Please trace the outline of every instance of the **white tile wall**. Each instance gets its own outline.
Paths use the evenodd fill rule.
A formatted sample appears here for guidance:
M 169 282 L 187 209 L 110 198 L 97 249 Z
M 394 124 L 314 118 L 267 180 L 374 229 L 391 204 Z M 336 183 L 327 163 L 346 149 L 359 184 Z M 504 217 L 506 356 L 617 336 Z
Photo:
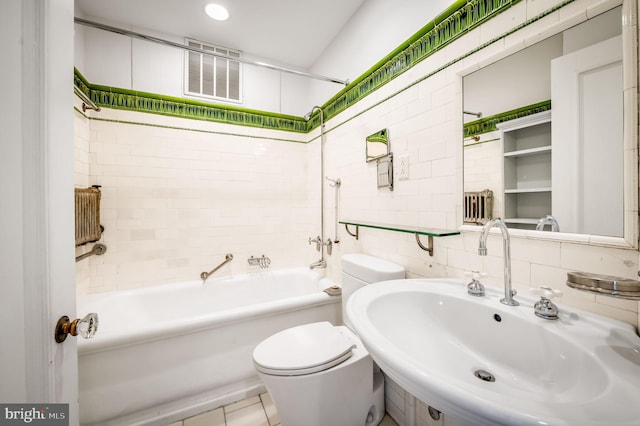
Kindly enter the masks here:
M 78 268 L 89 268 L 89 284 L 79 279 L 80 294 L 197 279 L 202 271 L 209 270 L 224 259 L 225 252 L 234 254 L 234 259 L 221 274 L 248 272 L 248 257 L 266 255 L 272 259 L 272 268 L 304 265 L 310 262 L 312 252 L 307 243 L 309 235 L 306 144 L 296 142 L 298 135 L 281 132 L 257 132 L 253 129 L 162 117 L 162 127 L 146 125 L 157 121 L 157 116 L 104 109 L 93 118 L 126 121 L 118 122 L 76 119 L 90 128 L 89 159 L 89 183 L 102 185 L 102 223 L 105 228 L 103 240 L 108 247 L 107 255 L 90 257 Z M 78 136 L 77 145 L 84 146 L 84 140 Z
M 461 203 L 461 179 L 459 175 L 460 127 L 455 101 L 460 92 L 454 72 L 447 69 L 416 85 L 394 98 L 337 127 L 352 115 L 347 111 L 329 122 L 327 140 L 327 174 L 341 177 L 343 184 L 340 201 L 341 217 L 350 220 L 387 222 L 398 224 L 456 228 L 462 222 L 457 208 Z M 521 292 L 527 292 L 530 286 L 547 285 L 563 290 L 565 295 L 560 302 L 616 318 L 638 326 L 638 303 L 593 296 L 573 290 L 565 285 L 566 273 L 571 269 L 636 278 L 638 270 L 638 252 L 634 250 L 587 245 L 562 241 L 537 240 L 523 236 L 512 236 L 512 273 L 515 287 Z M 398 235 L 390 232 L 361 228 L 358 242 L 341 229 L 339 253 L 358 251 L 387 258 L 406 266 L 409 276 L 437 277 L 442 276 L 462 277 L 465 270 L 479 269 L 490 273 L 485 283 L 501 289 L 503 264 L 501 241 L 495 234 L 489 238 L 489 257 L 477 256 L 478 233 L 464 230 L 461 236 L 435 238 L 435 254 L 432 258 L 419 249 L 412 235 Z M 410 180 L 397 181 L 393 192 L 376 188 L 372 166 L 364 162 L 361 143 L 365 136 L 384 127 L 390 128 L 391 150 L 396 154 L 409 154 Z M 571 23 L 579 16 L 586 16 L 586 10 L 597 1 L 576 1 L 562 14 L 536 22 L 522 31 L 509 36 L 509 46 L 523 46 L 537 33 L 548 32 L 551 24 L 562 19 Z M 473 37 L 480 37 L 484 41 L 505 32 L 504 25 L 515 25 L 523 21 L 525 15 L 540 8 L 541 2 L 530 1 L 482 27 Z M 491 62 L 504 48 L 504 43 L 496 43 L 451 67 L 453 71 L 469 70 L 470 64 Z M 437 69 L 438 64 L 430 61 L 433 57 L 418 65 L 423 75 Z M 335 279 L 339 278 L 339 256 L 332 256 L 329 271 Z M 441 51 L 444 58 L 451 52 L 458 52 L 457 42 Z M 404 75 L 393 81 L 408 86 L 413 82 Z M 569 23 L 560 21 L 559 25 L 566 27 Z M 399 121 L 395 118 L 404 116 L 407 120 Z M 466 35 L 459 42 L 465 44 Z M 359 110 L 367 110 L 363 104 Z M 361 104 L 370 102 L 366 98 Z
M 232 252 L 236 258 L 223 273 L 246 272 L 246 257 L 264 254 L 272 258 L 272 268 L 307 264 L 319 257 L 306 241 L 319 233 L 319 184 L 325 185 L 325 238 L 334 235 L 334 192 L 321 177 L 319 162 L 319 131 L 301 135 L 106 109 L 91 116 L 144 124 L 125 124 L 76 118 L 78 181 L 83 181 L 86 170 L 82 159 L 88 155 L 89 183 L 103 185 L 103 214 L 108 255 L 88 259 L 89 280 L 79 279 L 80 292 L 93 292 L 193 279 L 222 260 L 226 252 Z M 576 0 L 549 19 L 540 20 L 508 38 L 508 44 L 499 41 L 379 104 L 375 104 L 459 56 L 461 52 L 507 31 L 507 27 L 531 18 L 531 12 L 549 5 L 541 0 L 526 0 L 495 20 L 448 46 L 327 123 L 325 176 L 343 180 L 339 193 L 339 218 L 456 229 L 461 223 L 462 184 L 461 95 L 459 72 L 495 59 L 502 49 L 524 46 L 536 32 L 547 32 L 554 21 L 563 26 L 583 17 L 596 0 Z M 536 240 L 524 235 L 512 237 L 514 286 L 523 292 L 531 285 L 550 285 L 566 292 L 561 302 L 638 324 L 638 303 L 607 299 L 576 292 L 564 284 L 567 271 L 574 269 L 637 278 L 638 251 L 549 240 Z M 502 287 L 502 248 L 496 235 L 489 237 L 489 256 L 482 258 L 477 255 L 478 232 L 464 230 L 460 236 L 435 238 L 435 255 L 430 257 L 416 245 L 413 235 L 361 228 L 357 242 L 339 227 L 340 242 L 328 258 L 328 276 L 339 281 L 341 253 L 362 252 L 387 258 L 405 266 L 410 277 L 462 277 L 464 270 L 479 269 L 489 272 L 486 285 Z M 410 179 L 396 182 L 394 191 L 376 188 L 376 164 L 364 162 L 364 137 L 385 127 L 390 129 L 391 149 L 396 155 L 409 154 Z M 284 142 L 277 139 L 294 139 L 308 144 Z M 176 126 L 190 130 L 169 129 L 154 126 Z M 86 130 L 87 124 L 90 130 L 87 151 Z
M 89 152 L 90 140 L 90 124 L 88 119 L 79 111 L 82 111 L 82 102 L 76 97 L 74 97 L 74 164 L 74 183 L 76 187 L 85 188 L 90 186 L 90 156 Z M 76 284 L 78 289 L 84 289 L 89 287 L 90 283 L 90 269 L 87 261 L 82 261 L 76 264 Z M 76 256 L 80 255 L 88 251 L 92 248 L 93 244 L 87 244 L 76 249 Z

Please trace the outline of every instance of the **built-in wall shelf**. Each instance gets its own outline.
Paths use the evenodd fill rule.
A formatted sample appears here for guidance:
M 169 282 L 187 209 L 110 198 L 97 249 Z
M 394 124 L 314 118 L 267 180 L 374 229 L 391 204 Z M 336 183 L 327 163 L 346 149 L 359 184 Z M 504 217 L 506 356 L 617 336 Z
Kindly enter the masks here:
M 447 230 L 430 228 L 383 224 L 355 221 L 339 221 L 340 224 L 344 224 L 348 234 L 359 240 L 359 227 L 371 228 L 406 233 L 410 233 L 415 235 L 416 241 L 420 248 L 428 252 L 430 256 L 433 256 L 433 237 L 441 237 L 457 235 L 461 233 L 456 230 Z M 427 247 L 422 243 L 420 239 L 421 235 L 429 237 Z M 349 230 L 349 226 L 355 226 L 355 233 L 353 233 Z
M 549 146 L 544 146 L 535 148 L 518 150 L 504 153 L 504 157 L 510 157 L 515 158 L 524 157 L 541 154 L 542 153 L 550 153 L 553 147 Z
M 509 194 L 527 193 L 544 192 L 551 192 L 552 188 L 550 187 L 541 187 L 539 188 L 531 188 L 509 189 L 505 189 L 504 193 Z
M 504 216 L 510 218 L 507 222 L 510 227 L 529 229 L 533 229 L 540 217 L 551 214 L 552 186 L 552 175 L 551 110 L 500 123 L 496 126 L 500 129 L 504 152 L 503 172 L 504 186 Z

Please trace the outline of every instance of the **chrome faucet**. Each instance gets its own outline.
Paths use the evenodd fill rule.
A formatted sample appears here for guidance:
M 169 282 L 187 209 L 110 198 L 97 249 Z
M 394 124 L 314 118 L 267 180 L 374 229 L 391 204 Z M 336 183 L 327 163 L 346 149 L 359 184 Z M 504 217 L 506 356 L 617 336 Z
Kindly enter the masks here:
M 554 232 L 559 232 L 559 225 L 556 219 L 551 215 L 546 215 L 539 219 L 537 223 L 536 228 L 537 231 L 542 231 L 544 227 L 545 224 L 550 224 L 551 226 L 551 231 Z
M 504 287 L 505 297 L 499 301 L 507 306 L 517 306 L 520 304 L 512 298 L 516 293 L 512 288 L 511 277 L 510 254 L 510 238 L 507 226 L 502 219 L 493 219 L 484 225 L 479 241 L 478 255 L 487 256 L 486 240 L 491 228 L 494 227 L 498 227 L 501 231 L 503 239 L 504 271 Z
M 326 268 L 327 266 L 326 261 L 323 259 L 318 260 L 320 261 L 315 262 L 310 265 L 310 269 L 321 268 Z
M 316 250 L 319 251 L 321 250 L 321 247 L 323 244 L 322 240 L 320 236 L 318 236 L 314 239 L 313 240 L 310 236 L 308 242 L 310 246 L 313 243 L 317 244 L 316 245 Z

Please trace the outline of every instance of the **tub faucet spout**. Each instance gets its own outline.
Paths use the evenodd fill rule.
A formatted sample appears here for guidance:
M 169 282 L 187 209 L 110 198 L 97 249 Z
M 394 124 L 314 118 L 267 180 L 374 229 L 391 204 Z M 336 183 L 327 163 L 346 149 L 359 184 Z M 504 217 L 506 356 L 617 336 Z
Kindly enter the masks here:
M 512 299 L 516 292 L 512 289 L 510 259 L 510 238 L 507 226 L 502 219 L 493 219 L 484 225 L 479 241 L 478 255 L 487 256 L 486 240 L 492 227 L 497 227 L 500 229 L 503 239 L 504 272 L 504 287 L 505 297 L 499 301 L 507 306 L 518 306 L 519 304 L 516 300 Z
M 321 268 L 326 268 L 327 265 L 325 260 L 323 259 L 318 260 L 320 261 L 315 262 L 310 265 L 310 269 Z

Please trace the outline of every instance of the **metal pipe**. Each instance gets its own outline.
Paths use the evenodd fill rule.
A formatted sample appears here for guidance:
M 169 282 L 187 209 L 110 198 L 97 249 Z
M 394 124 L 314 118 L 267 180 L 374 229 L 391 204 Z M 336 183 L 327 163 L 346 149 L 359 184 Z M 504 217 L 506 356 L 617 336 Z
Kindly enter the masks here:
M 482 112 L 475 112 L 467 111 L 463 111 L 463 113 L 469 115 L 473 115 L 477 117 L 477 118 L 481 118 L 482 116 Z
M 335 188 L 335 196 L 334 207 L 335 211 L 334 215 L 335 222 L 334 233 L 335 237 L 332 243 L 339 243 L 338 232 L 338 190 L 341 185 L 341 179 L 331 179 L 325 176 L 326 179 L 331 182 L 333 182 L 328 185 Z
M 229 253 L 225 255 L 225 260 L 214 268 L 209 272 L 202 272 L 200 276 L 203 281 L 203 285 L 207 278 L 218 270 L 227 263 L 233 260 L 233 255 Z
M 87 109 L 91 109 L 96 111 L 100 111 L 102 109 L 94 103 L 89 97 L 76 86 L 74 86 L 74 93 L 83 101 L 83 105 L 82 108 L 85 113 Z
M 124 29 L 103 24 L 76 17 L 74 19 L 75 23 L 127 36 L 167 46 L 224 59 L 226 59 L 279 71 L 330 82 L 344 85 L 348 85 L 349 81 L 320 75 L 297 70 L 274 65 L 259 61 L 254 61 L 238 57 L 234 57 L 196 48 L 167 40 Z
M 99 243 L 94 245 L 92 249 L 88 252 L 83 254 L 76 257 L 75 260 L 77 262 L 93 255 L 103 255 L 107 250 L 107 249 L 106 245 Z
M 319 239 L 320 239 L 321 253 L 321 257 L 319 261 L 311 265 L 311 268 L 319 267 L 323 268 L 326 267 L 326 262 L 324 256 L 324 249 L 325 245 L 324 236 L 324 185 L 324 146 L 325 136 L 324 132 L 325 128 L 323 111 L 321 107 L 315 105 L 310 112 L 303 117 L 308 121 L 316 110 L 318 110 L 320 114 L 320 172 L 321 179 L 320 180 L 321 187 L 320 188 L 321 214 L 321 227 Z

